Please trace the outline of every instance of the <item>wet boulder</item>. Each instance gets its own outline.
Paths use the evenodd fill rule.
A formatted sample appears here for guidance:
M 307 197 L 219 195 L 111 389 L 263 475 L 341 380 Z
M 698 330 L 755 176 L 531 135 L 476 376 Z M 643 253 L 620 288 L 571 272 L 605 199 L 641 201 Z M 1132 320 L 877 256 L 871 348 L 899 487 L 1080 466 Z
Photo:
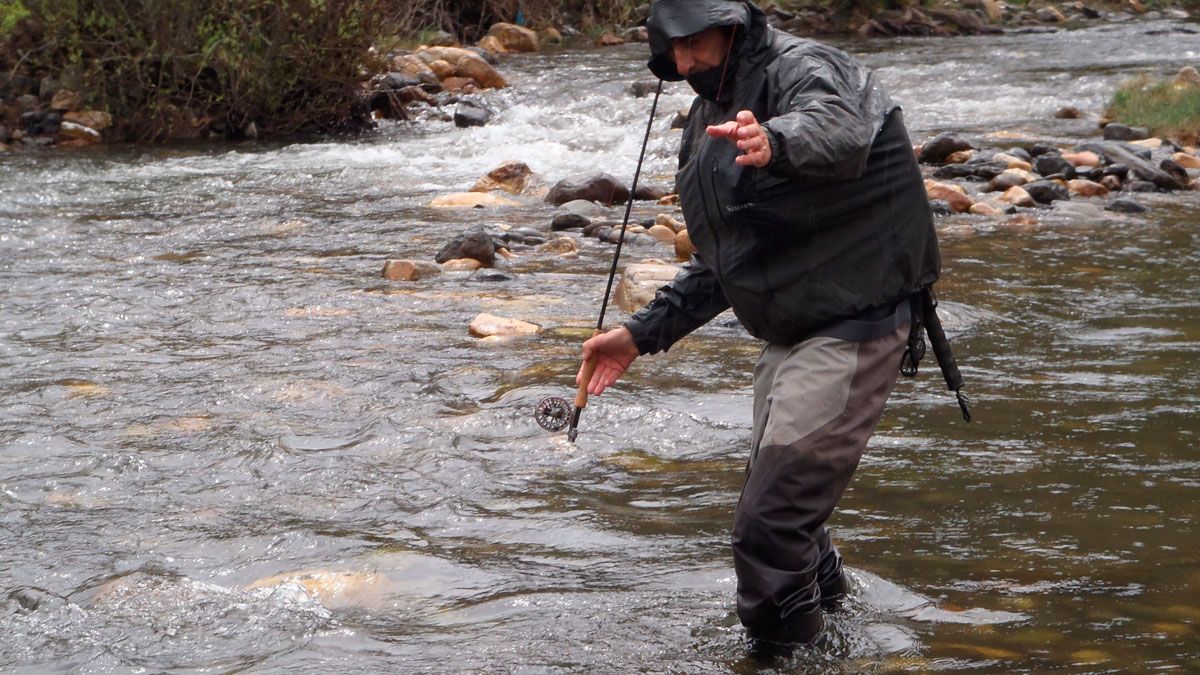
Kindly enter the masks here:
M 501 52 L 539 52 L 539 39 L 537 33 L 530 29 L 510 23 L 500 22 L 492 25 L 489 29 L 487 36 L 493 38 L 501 48 Z
M 1068 106 L 1061 108 L 1055 113 L 1054 117 L 1057 119 L 1079 119 L 1083 117 L 1083 113 L 1077 108 L 1073 106 Z
M 677 233 L 685 229 L 686 227 L 685 223 L 665 213 L 660 213 L 655 218 L 652 225 L 662 225 L 670 228 Z
M 1041 143 L 1035 143 L 1027 151 L 1031 159 L 1038 156 L 1051 152 L 1058 152 L 1058 148 L 1049 144 Z
M 563 213 L 555 216 L 551 222 L 551 231 L 562 231 L 576 229 L 584 229 L 591 223 L 590 219 L 585 216 L 575 213 Z
M 1115 123 L 1111 123 L 1104 127 L 1103 136 L 1106 141 L 1129 141 L 1146 139 L 1150 137 L 1149 130 L 1139 127 L 1131 127 L 1121 124 Z
M 1074 165 L 1056 153 L 1046 153 L 1036 158 L 1033 164 L 1033 170 L 1037 173 L 1043 176 L 1060 175 L 1067 178 L 1074 178 L 1075 170 Z
M 1042 180 L 1026 184 L 1022 186 L 1027 193 L 1037 202 L 1043 204 L 1049 204 L 1055 201 L 1070 199 L 1070 193 L 1067 187 L 1056 181 L 1046 180 Z
M 570 201 L 582 199 L 606 205 L 623 204 L 630 199 L 629 189 L 612 176 L 606 173 L 597 174 L 582 174 L 565 178 L 554 185 L 546 196 L 546 201 L 555 205 L 560 205 Z
M 469 258 L 477 260 L 486 266 L 494 264 L 496 256 L 496 248 L 492 236 L 480 227 L 471 231 L 458 235 L 439 250 L 435 257 L 436 262 L 443 263 L 451 259 Z
M 463 128 L 477 126 L 484 126 L 490 121 L 491 115 L 490 111 L 482 105 L 473 101 L 461 100 L 456 106 L 453 116 L 454 122 L 457 127 Z
M 642 81 L 640 82 L 634 82 L 630 87 L 630 93 L 636 98 L 643 98 L 654 93 L 657 89 L 657 81 Z
M 399 259 L 391 259 L 386 261 L 382 271 L 382 276 L 387 279 L 394 280 L 412 281 L 440 274 L 442 270 L 438 264 L 422 261 Z
M 1036 19 L 1040 22 L 1045 23 L 1061 23 L 1066 21 L 1066 17 L 1061 10 L 1053 6 L 1047 6 L 1038 9 L 1035 14 Z
M 1111 192 L 1120 190 L 1122 187 L 1122 182 L 1119 177 L 1112 175 L 1103 175 L 1098 182 Z
M 459 258 L 449 260 L 442 264 L 442 270 L 446 272 L 469 272 L 477 270 L 483 267 L 483 263 L 478 260 L 471 258 Z
M 504 77 L 499 74 L 485 59 L 477 56 L 473 58 L 461 58 L 455 67 L 454 76 L 468 78 L 483 88 L 498 89 L 506 88 L 508 84 Z
M 1148 209 L 1135 201 L 1130 199 L 1117 199 L 1107 206 L 1105 210 L 1120 213 L 1135 214 L 1144 212 Z
M 469 325 L 469 331 L 471 335 L 482 338 L 494 336 L 508 337 L 533 335 L 540 331 L 540 326 L 529 322 L 501 317 L 487 313 L 481 313 L 474 318 Z
M 526 163 L 518 161 L 506 161 L 479 179 L 471 189 L 472 192 L 481 192 L 502 191 L 520 195 L 526 187 L 529 179 L 533 172 Z
M 1026 162 L 1032 162 L 1032 156 L 1029 151 L 1021 147 L 1015 146 L 1004 151 L 1004 154 L 1014 157 Z
M 1002 212 L 1000 209 L 986 202 L 976 202 L 969 210 L 970 214 L 984 216 L 999 216 Z
M 952 215 L 954 211 L 949 202 L 943 199 L 929 199 L 930 211 L 936 216 L 947 216 Z
M 940 134 L 923 145 L 919 158 L 922 163 L 933 164 L 943 163 L 947 157 L 958 151 L 976 149 L 969 142 L 950 134 Z
M 605 31 L 594 41 L 594 45 L 598 47 L 609 47 L 618 46 L 626 44 L 626 40 L 609 31 Z
M 647 234 L 660 242 L 673 244 L 677 234 L 673 229 L 667 226 L 655 224 L 647 230 Z
M 969 161 L 976 155 L 977 151 L 973 149 L 968 149 L 955 152 L 946 157 L 945 162 L 947 164 L 961 164 Z
M 946 164 L 934 172 L 933 177 L 941 179 L 951 179 L 989 180 L 1008 169 L 1007 164 L 995 161 L 986 161 L 982 162 L 970 162 L 959 164 Z
M 656 202 L 671 192 L 667 188 L 662 186 L 638 185 L 633 194 L 634 200 L 641 201 L 654 201 Z
M 643 307 L 653 299 L 658 289 L 673 280 L 680 270 L 678 266 L 666 264 L 644 263 L 630 263 L 625 266 L 614 294 L 614 300 L 618 307 L 628 312 L 632 313 Z

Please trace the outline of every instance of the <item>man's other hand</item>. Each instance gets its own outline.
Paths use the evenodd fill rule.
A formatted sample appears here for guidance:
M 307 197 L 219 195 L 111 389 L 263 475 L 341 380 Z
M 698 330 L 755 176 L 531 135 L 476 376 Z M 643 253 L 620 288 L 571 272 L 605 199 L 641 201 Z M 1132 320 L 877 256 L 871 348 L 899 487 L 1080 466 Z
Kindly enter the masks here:
M 771 161 L 771 149 L 766 130 L 760 125 L 751 111 L 743 110 L 737 113 L 736 120 L 707 127 L 706 131 L 712 138 L 727 138 L 736 143 L 737 147 L 744 153 L 736 157 L 735 161 L 738 165 L 760 167 L 766 166 Z
M 609 386 L 616 382 L 634 360 L 640 355 L 629 331 L 624 326 L 592 337 L 583 344 L 583 360 L 585 364 L 591 358 L 598 358 L 597 366 L 588 385 L 588 394 L 599 395 Z M 578 386 L 581 382 L 583 371 L 583 365 L 575 378 Z

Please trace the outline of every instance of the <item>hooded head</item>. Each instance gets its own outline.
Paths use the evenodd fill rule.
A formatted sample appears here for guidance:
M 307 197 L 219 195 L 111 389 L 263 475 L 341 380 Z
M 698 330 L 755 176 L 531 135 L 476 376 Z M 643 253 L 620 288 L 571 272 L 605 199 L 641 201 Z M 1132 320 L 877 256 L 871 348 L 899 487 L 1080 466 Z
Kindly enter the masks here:
M 716 101 L 721 92 L 728 89 L 728 80 L 732 77 L 734 69 L 729 62 L 737 52 L 751 25 L 751 11 L 744 0 L 653 0 L 647 24 L 651 54 L 647 67 L 659 78 L 669 81 L 687 80 L 701 97 Z M 721 64 L 715 67 L 688 73 L 687 77 L 679 73 L 674 60 L 672 40 L 690 36 L 718 27 L 727 28 L 732 41 Z

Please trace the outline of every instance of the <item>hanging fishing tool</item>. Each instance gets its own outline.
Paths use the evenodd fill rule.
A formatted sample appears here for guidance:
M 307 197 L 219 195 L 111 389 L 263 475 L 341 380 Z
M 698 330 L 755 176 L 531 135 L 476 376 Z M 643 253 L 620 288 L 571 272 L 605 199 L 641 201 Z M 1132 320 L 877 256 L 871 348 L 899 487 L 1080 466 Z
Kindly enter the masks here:
M 906 349 L 902 358 L 900 372 L 904 375 L 912 377 L 917 375 L 919 363 L 926 353 L 923 334 L 927 333 L 937 361 L 949 390 L 953 391 L 965 421 L 971 422 L 970 401 L 963 392 L 964 381 L 937 313 L 938 301 L 930 286 L 926 286 L 910 300 L 912 304 L 912 322 Z
M 584 363 L 573 407 L 567 400 L 561 397 L 548 397 L 541 400 L 537 405 L 535 412 L 535 419 L 540 426 L 549 431 L 556 432 L 568 427 L 568 438 L 573 444 L 576 440 L 581 412 L 587 406 L 588 394 L 587 390 L 598 363 L 598 357 L 594 355 Z M 647 145 L 662 88 L 662 80 L 658 81 L 634 176 L 610 270 L 599 316 L 593 336 L 603 333 L 604 319 L 611 294 L 619 259 L 632 209 L 633 195 L 636 191 Z

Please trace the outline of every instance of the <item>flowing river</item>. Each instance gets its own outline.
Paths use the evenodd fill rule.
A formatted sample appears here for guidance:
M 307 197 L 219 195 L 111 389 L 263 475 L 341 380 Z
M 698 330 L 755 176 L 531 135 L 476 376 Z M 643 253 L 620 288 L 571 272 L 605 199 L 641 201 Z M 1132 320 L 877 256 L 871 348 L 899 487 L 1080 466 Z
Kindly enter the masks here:
M 150 147 L 4 155 L 0 165 L 0 669 L 9 672 L 754 672 L 732 605 L 735 586 L 728 537 L 750 436 L 750 371 L 761 346 L 723 316 L 664 355 L 639 360 L 629 377 L 586 409 L 576 447 L 534 425 L 532 407 L 544 395 L 571 396 L 580 343 L 594 324 L 613 247 L 587 238 L 573 260 L 518 246 L 501 267 L 516 278 L 487 282 L 457 272 L 415 282 L 386 282 L 379 273 L 387 257 L 429 258 L 449 238 L 473 225 L 548 228 L 554 209 L 532 195 L 511 209 L 439 210 L 426 206 L 436 196 L 465 189 L 506 158 L 525 161 L 549 184 L 572 173 L 601 170 L 630 181 L 651 99 L 629 95 L 630 82 L 646 80 L 642 45 L 507 58 L 500 67 L 513 86 L 485 97 L 498 112 L 490 126 L 461 131 L 442 119 L 387 124 L 367 137 L 301 143 Z M 1076 200 L 1020 228 L 970 215 L 938 219 L 945 269 L 939 288 L 977 419 L 964 424 L 930 357 L 917 380 L 902 379 L 851 487 L 830 523 L 856 585 L 821 646 L 779 666 L 786 671 L 957 670 L 1097 672 L 1200 669 L 1200 192 L 1135 195 L 1150 211 L 1136 216 L 1102 211 L 1106 199 Z M 844 43 L 873 66 L 904 108 L 915 142 L 949 129 L 991 148 L 1038 140 L 1066 145 L 1097 137 L 1096 116 L 1117 84 L 1141 73 L 1164 77 L 1200 60 L 1200 24 L 1162 20 L 1107 24 L 1065 33 Z M 670 184 L 679 135 L 668 122 L 691 99 L 684 85 L 668 85 L 651 139 L 645 183 Z M 538 337 L 492 346 L 468 335 L 467 323 L 482 311 L 541 324 Z M 626 260 L 672 257 L 667 247 L 627 247 Z M 1052 119 L 1065 104 L 1085 110 L 1088 120 Z M 639 220 L 670 209 L 642 201 L 633 211 Z

